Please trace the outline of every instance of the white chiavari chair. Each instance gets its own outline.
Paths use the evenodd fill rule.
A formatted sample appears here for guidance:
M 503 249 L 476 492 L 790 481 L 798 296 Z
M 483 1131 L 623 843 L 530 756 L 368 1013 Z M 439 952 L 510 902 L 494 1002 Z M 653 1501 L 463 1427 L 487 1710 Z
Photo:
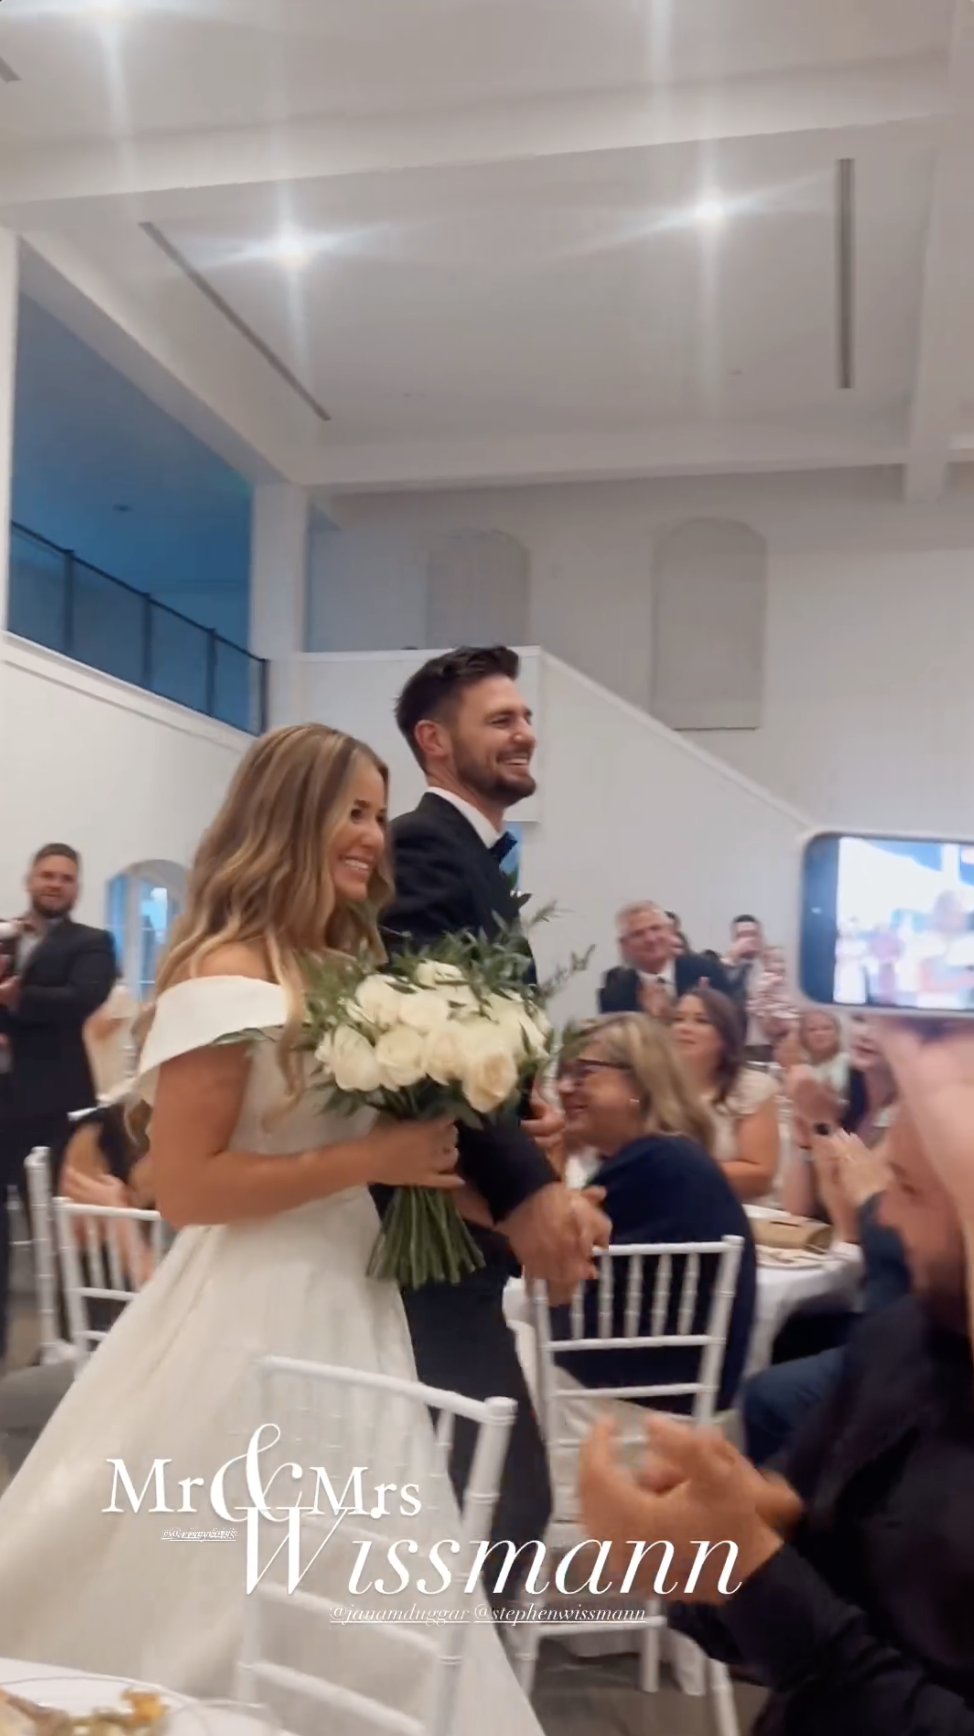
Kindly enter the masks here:
M 44 1364 L 75 1359 L 74 1347 L 61 1337 L 58 1304 L 57 1254 L 53 1226 L 51 1171 L 49 1149 L 37 1146 L 28 1156 L 25 1167 L 28 1196 L 30 1203 L 35 1291 L 40 1343 L 40 1362 Z
M 315 1450 L 309 1462 L 338 1468 L 343 1482 L 354 1463 L 369 1468 L 369 1489 L 379 1465 L 390 1489 L 416 1483 L 422 1490 L 422 1535 L 457 1541 L 456 1563 L 475 1561 L 477 1544 L 489 1536 L 516 1406 L 506 1397 L 478 1401 L 394 1377 L 278 1357 L 264 1357 L 256 1365 L 261 1419 L 287 1418 L 287 1449 L 290 1456 L 305 1442 Z M 237 1695 L 243 1704 L 268 1704 L 283 1697 L 292 1710 L 303 1705 L 313 1721 L 301 1717 L 302 1728 L 371 1728 L 398 1736 L 451 1736 L 459 1680 L 478 1596 L 467 1597 L 465 1575 L 457 1567 L 448 1589 L 435 1598 L 435 1621 L 413 1625 L 390 1609 L 388 1622 L 369 1619 L 369 1681 L 377 1697 L 341 1679 L 346 1652 L 363 1630 L 348 1626 L 341 1651 L 327 1652 L 328 1641 L 351 1596 L 334 1569 L 327 1590 L 288 1586 L 267 1572 L 250 1591 L 237 1677 Z M 448 1465 L 458 1419 L 477 1430 L 471 1468 L 459 1517 L 449 1480 Z M 343 1550 L 369 1543 L 387 1549 L 391 1533 L 348 1513 L 341 1524 Z M 403 1692 L 383 1700 L 378 1689 L 404 1679 L 397 1671 L 399 1659 L 408 1660 L 421 1685 L 410 1703 Z M 310 1536 L 310 1551 L 327 1538 L 331 1550 L 334 1518 L 303 1512 L 300 1530 Z M 316 1673 L 307 1672 L 308 1643 L 299 1646 L 300 1662 L 284 1662 L 303 1623 L 311 1622 Z M 435 1439 L 431 1440 L 430 1412 L 435 1414 Z M 410 1605 L 418 1594 L 408 1590 L 403 1596 Z
M 106 1335 L 107 1328 L 93 1326 L 89 1309 L 95 1301 L 126 1306 L 161 1260 L 164 1249 L 164 1224 L 158 1212 L 153 1210 L 80 1204 L 58 1197 L 51 1202 L 64 1300 L 77 1369 Z
M 677 1398 L 691 1400 L 691 1418 L 698 1425 L 714 1421 L 743 1247 L 741 1237 L 728 1236 L 717 1242 L 610 1246 L 598 1256 L 595 1302 L 595 1336 L 590 1335 L 591 1313 L 585 1310 L 586 1286 L 580 1284 L 568 1308 L 569 1337 L 554 1337 L 546 1285 L 538 1284 L 532 1294 L 542 1397 L 542 1419 L 553 1489 L 553 1515 L 546 1540 L 552 1557 L 582 1540 L 576 1497 L 579 1447 L 600 1408 L 611 1402 L 620 1428 L 620 1447 L 632 1453 L 645 1445 L 646 1411 L 632 1401 L 651 1399 L 664 1410 Z M 584 1387 L 569 1378 L 572 1357 L 585 1353 L 630 1353 L 696 1351 L 696 1378 L 679 1381 Z M 640 1684 L 645 1692 L 656 1692 L 659 1681 L 660 1636 L 667 1623 L 659 1598 L 614 1608 L 608 1632 L 642 1631 Z M 577 1620 L 546 1619 L 536 1604 L 514 1631 L 515 1670 L 526 1692 L 531 1691 L 542 1635 L 593 1634 L 592 1608 Z M 710 1686 L 719 1736 L 739 1736 L 731 1680 L 724 1666 L 707 1660 L 696 1692 Z M 706 1319 L 699 1319 L 701 1280 L 708 1264 L 711 1287 Z

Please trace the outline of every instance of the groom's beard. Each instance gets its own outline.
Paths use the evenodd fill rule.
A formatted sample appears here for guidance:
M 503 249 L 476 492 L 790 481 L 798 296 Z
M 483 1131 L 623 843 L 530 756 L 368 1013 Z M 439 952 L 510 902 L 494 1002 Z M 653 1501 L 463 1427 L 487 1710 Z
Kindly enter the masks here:
M 509 808 L 533 795 L 537 787 L 536 781 L 528 768 L 506 774 L 503 766 L 496 767 L 489 773 L 478 763 L 467 759 L 462 752 L 454 752 L 455 769 L 461 782 L 473 792 L 493 805 Z

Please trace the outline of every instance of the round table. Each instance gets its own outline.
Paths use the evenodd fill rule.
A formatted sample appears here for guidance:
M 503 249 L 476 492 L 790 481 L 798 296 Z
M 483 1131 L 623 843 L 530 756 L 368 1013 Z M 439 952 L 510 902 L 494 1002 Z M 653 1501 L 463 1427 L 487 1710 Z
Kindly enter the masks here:
M 123 1691 L 134 1688 L 158 1693 L 171 1709 L 165 1724 L 165 1736 L 268 1736 L 279 1729 L 277 1724 L 230 1702 L 199 1701 L 130 1679 L 100 1676 L 60 1667 L 0 1657 L 0 1687 L 23 1698 L 78 1714 L 99 1707 L 114 1707 L 120 1704 Z
M 756 1307 L 745 1373 L 746 1378 L 759 1372 L 770 1364 L 775 1338 L 789 1316 L 805 1303 L 829 1298 L 853 1308 L 862 1272 L 861 1250 L 849 1244 L 838 1244 L 826 1254 L 810 1257 L 807 1263 L 779 1264 L 763 1263 L 759 1252 Z

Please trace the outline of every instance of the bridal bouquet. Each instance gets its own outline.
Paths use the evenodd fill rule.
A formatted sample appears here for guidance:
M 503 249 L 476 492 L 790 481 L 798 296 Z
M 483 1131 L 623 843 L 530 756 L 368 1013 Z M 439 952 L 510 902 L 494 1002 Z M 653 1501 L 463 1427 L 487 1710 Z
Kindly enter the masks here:
M 433 946 L 400 955 L 381 968 L 364 959 L 309 968 L 304 1038 L 332 1108 L 351 1114 L 368 1107 L 391 1120 L 429 1120 L 444 1117 L 472 1127 L 516 1113 L 524 1093 L 552 1053 L 554 1036 L 544 1008 L 546 991 L 527 981 L 527 963 L 521 938 L 511 933 L 491 942 L 471 936 L 450 936 Z M 412 1289 L 434 1281 L 456 1282 L 484 1262 L 449 1192 L 404 1187 L 396 1189 L 372 1257 L 369 1273 Z

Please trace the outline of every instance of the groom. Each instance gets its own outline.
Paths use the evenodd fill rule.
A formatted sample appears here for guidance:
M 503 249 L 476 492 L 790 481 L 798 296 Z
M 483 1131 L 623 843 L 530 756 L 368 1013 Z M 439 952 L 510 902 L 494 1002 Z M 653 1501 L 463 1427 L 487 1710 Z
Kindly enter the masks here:
M 458 1285 L 434 1284 L 404 1294 L 420 1380 L 476 1399 L 511 1396 L 518 1404 L 492 1536 L 521 1546 L 544 1536 L 551 1509 L 545 1448 L 502 1301 L 505 1284 L 519 1263 L 529 1275 L 569 1284 L 591 1273 L 593 1248 L 608 1241 L 608 1222 L 592 1203 L 567 1189 L 544 1153 L 561 1133 L 562 1117 L 534 1093 L 528 1120 L 459 1132 L 460 1170 L 469 1188 L 456 1198 L 486 1263 Z M 423 770 L 429 789 L 416 809 L 393 823 L 396 897 L 383 918 L 384 938 L 391 953 L 408 941 L 429 945 L 447 933 L 467 931 L 495 937 L 502 924 L 517 923 L 518 902 L 501 866 L 514 841 L 503 830 L 505 812 L 536 790 L 531 765 L 536 743 L 531 714 L 517 686 L 520 659 L 507 647 L 462 648 L 429 661 L 407 682 L 396 707 L 397 724 Z M 454 1488 L 461 1497 L 469 1473 L 473 1443 L 468 1425 L 459 1424 L 451 1469 Z

